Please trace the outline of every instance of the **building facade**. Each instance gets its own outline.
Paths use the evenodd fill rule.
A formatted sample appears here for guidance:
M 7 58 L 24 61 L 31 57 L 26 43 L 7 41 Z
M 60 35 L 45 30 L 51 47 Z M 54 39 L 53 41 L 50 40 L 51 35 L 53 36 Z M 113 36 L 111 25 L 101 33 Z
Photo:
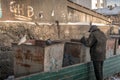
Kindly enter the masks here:
M 83 6 L 88 7 L 86 8 L 94 9 L 103 8 L 104 6 L 104 2 L 103 4 L 104 0 L 69 0 Z
M 115 7 L 116 6 L 120 6 L 120 0 L 104 0 L 104 6 L 106 7 L 111 6 Z
M 103 8 L 104 6 L 103 0 L 91 0 L 92 4 L 91 3 L 92 8 L 90 9 L 94 9 Z
M 1 25 L 3 29 L 0 29 L 1 30 L 0 32 L 3 36 L 2 32 L 9 34 L 10 34 L 15 37 L 15 41 L 19 40 L 20 37 L 18 36 L 24 36 L 24 33 L 26 33 L 30 35 L 29 38 L 31 39 L 35 39 L 39 40 L 40 39 L 44 40 L 49 39 L 55 40 L 62 39 L 69 39 L 73 38 L 80 39 L 85 32 L 88 31 L 89 27 L 89 23 L 91 22 L 97 25 L 104 26 L 111 22 L 107 20 L 109 19 L 100 14 L 92 10 L 85 7 L 66 0 L 52 0 L 52 2 L 49 0 L 20 0 L 22 1 L 14 0 L 1 0 L 1 4 L 2 16 L 0 19 L 0 25 Z M 108 31 L 104 31 L 105 33 Z M 8 40 L 9 42 L 9 39 Z

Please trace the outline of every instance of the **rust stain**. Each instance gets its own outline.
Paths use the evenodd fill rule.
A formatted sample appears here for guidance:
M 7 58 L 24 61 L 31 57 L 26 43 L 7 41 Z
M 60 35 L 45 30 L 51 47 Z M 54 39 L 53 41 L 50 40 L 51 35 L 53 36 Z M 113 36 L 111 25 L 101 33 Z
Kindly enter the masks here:
M 19 62 L 15 63 L 18 64 L 24 67 L 30 68 L 31 66 L 31 65 Z
M 22 63 L 19 65 L 29 68 L 32 67 L 28 64 L 25 64 Z
M 32 61 L 33 54 L 32 54 L 30 50 L 27 50 L 25 54 L 24 52 L 25 59 L 27 60 L 31 60 Z
M 69 54 L 70 54 L 74 57 L 79 58 L 80 52 L 81 47 L 80 46 L 76 46 L 75 44 L 75 46 L 73 45 L 67 44 L 66 48 L 67 46 L 66 50 L 66 53 Z
M 23 61 L 22 52 L 22 51 L 23 50 L 19 49 L 15 52 L 17 52 L 15 55 L 16 59 L 20 61 Z
M 35 51 L 35 55 L 33 57 L 33 61 L 38 63 L 43 64 L 44 60 L 44 56 L 42 52 L 41 53 L 41 49 L 37 49 L 36 47 Z
M 40 56 L 34 55 L 33 60 L 34 62 L 43 63 L 44 59 L 43 55 L 38 55 Z
M 16 51 L 17 53 L 15 55 L 17 61 L 16 64 L 20 64 L 17 62 L 23 62 L 27 60 L 31 61 L 32 62 L 38 63 L 39 64 L 43 64 L 44 62 L 44 54 L 39 52 L 42 52 L 39 50 L 35 50 L 35 51 L 34 55 L 30 49 L 29 51 L 29 49 L 24 51 L 24 53 L 21 49 L 17 49 Z M 26 66 L 26 65 L 25 64 L 25 66 Z
M 80 52 L 78 48 L 76 47 L 75 47 L 71 49 L 71 54 L 75 57 L 79 58 Z
M 33 56 L 33 61 L 40 63 L 43 63 L 44 61 L 44 56 L 41 52 L 40 54 L 41 51 L 38 49 L 39 50 L 35 50 L 35 54 L 37 54 Z

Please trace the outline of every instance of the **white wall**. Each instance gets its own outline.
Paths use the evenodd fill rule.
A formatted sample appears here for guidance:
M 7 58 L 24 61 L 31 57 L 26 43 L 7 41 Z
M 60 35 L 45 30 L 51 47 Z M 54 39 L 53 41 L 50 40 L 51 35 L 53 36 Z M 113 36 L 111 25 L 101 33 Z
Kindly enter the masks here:
M 97 4 L 97 0 L 90 0 L 92 1 L 92 5 L 91 3 L 92 7 L 92 9 L 97 9 L 96 4 Z
M 92 0 L 92 9 L 104 8 L 103 7 L 103 0 Z M 96 5 L 97 3 L 97 7 Z

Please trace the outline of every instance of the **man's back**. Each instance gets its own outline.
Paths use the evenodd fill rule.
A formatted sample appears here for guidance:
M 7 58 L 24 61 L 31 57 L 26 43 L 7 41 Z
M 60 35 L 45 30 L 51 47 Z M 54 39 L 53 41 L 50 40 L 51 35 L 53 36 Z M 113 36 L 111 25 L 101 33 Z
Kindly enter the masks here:
M 96 40 L 90 48 L 91 59 L 94 61 L 101 61 L 105 59 L 106 47 L 106 43 L 107 39 L 104 33 L 98 29 L 96 30 L 90 33 L 92 34 L 89 35 L 93 35 L 93 37 L 94 39 L 92 40 Z

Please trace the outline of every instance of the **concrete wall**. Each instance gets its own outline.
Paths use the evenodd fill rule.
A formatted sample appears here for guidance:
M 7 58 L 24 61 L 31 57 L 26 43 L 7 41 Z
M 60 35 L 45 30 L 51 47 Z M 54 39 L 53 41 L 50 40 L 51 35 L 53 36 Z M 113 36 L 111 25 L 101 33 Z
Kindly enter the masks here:
M 105 19 L 106 18 L 99 14 L 97 14 L 97 13 L 93 11 L 88 9 L 89 8 L 85 8 L 82 6 L 78 6 L 74 5 L 74 7 L 77 7 L 75 8 L 74 8 L 68 5 L 69 4 L 67 0 L 50 0 L 52 1 L 48 0 L 20 0 L 22 1 L 14 0 L 15 1 L 9 0 L 1 0 L 1 15 L 2 13 L 0 20 L 1 21 L 5 21 L 5 20 L 9 21 L 13 20 L 11 21 L 25 21 L 42 22 L 47 22 L 52 23 L 56 21 L 63 22 L 64 22 L 64 23 L 69 21 L 76 22 L 76 21 L 79 22 L 89 22 L 91 21 L 96 22 L 92 19 L 90 19 L 91 17 L 96 19 L 96 21 L 99 21 L 103 19 L 103 18 Z M 84 4 L 88 3 L 89 4 L 88 7 L 90 7 L 91 1 L 92 0 L 83 1 L 85 0 L 80 1 L 77 0 L 77 2 L 80 2 L 79 3 L 84 5 Z M 71 8 L 72 13 L 68 13 L 71 11 L 69 11 L 70 9 L 68 8 Z M 71 17 L 71 15 L 73 20 L 69 20 L 70 16 Z M 80 12 L 77 8 L 81 9 Z M 94 17 L 95 15 L 99 15 L 95 17 Z M 101 23 L 105 23 L 103 22 L 101 22 Z M 106 20 L 102 20 L 104 21 Z
M 90 13 L 83 13 L 82 11 L 78 11 L 69 7 L 68 8 L 68 22 L 83 22 L 90 23 L 90 22 L 102 24 L 107 24 L 108 22 L 102 19 L 101 19 L 89 14 Z
M 61 22 L 66 22 L 66 12 L 67 14 L 66 0 L 20 0 L 22 1 L 14 0 L 15 1 L 11 0 L 1 0 L 0 4 L 1 2 L 2 17 L 1 16 L 0 20 L 16 20 L 29 21 L 33 21 L 48 22 L 52 22 L 56 20 L 59 20 Z
M 27 38 L 30 39 L 40 39 L 44 40 L 49 39 L 49 38 L 53 40 L 64 39 L 68 39 L 75 38 L 79 39 L 82 37 L 83 33 L 87 32 L 89 28 L 88 26 L 91 21 L 94 23 L 100 23 L 105 24 L 109 23 L 104 19 L 108 19 L 104 17 L 103 16 L 92 11 L 83 7 L 79 6 L 75 4 L 73 6 L 77 7 L 75 9 L 69 6 L 73 4 L 74 3 L 70 3 L 70 5 L 68 5 L 69 3 L 65 0 L 25 0 L 18 1 L 18 0 L 13 1 L 11 0 L 2 0 L 1 3 L 1 7 L 3 12 L 2 18 L 0 18 L 0 39 L 1 39 L 0 42 L 1 45 L 11 45 L 12 42 L 17 42 L 19 41 L 21 37 L 23 37 L 26 32 L 27 34 Z M 72 22 L 73 23 L 77 22 L 82 23 L 81 25 L 71 24 L 73 25 L 68 25 L 68 22 Z M 58 21 L 60 24 L 60 26 L 57 26 L 59 25 L 54 22 Z M 95 14 L 99 16 L 99 17 L 92 16 Z M 79 11 L 78 8 L 82 9 L 83 8 L 83 10 Z M 85 11 L 84 10 L 86 11 L 86 13 L 81 11 Z M 61 25 L 62 23 L 66 25 Z M 38 24 L 39 22 L 40 24 L 40 25 Z M 88 13 L 90 12 L 91 14 Z M 32 21 L 30 22 L 27 21 Z
M 12 42 L 19 42 L 20 38 L 22 38 L 26 32 L 27 34 L 27 39 L 40 39 L 44 40 L 49 39 L 49 38 L 53 40 L 64 39 L 77 38 L 81 38 L 82 34 L 83 33 L 89 29 L 89 27 L 87 26 L 70 26 L 68 25 L 60 26 L 60 36 L 58 36 L 58 29 L 56 25 L 40 25 L 40 26 L 33 24 L 32 25 L 27 23 L 0 23 L 1 27 L 0 28 L 0 44 L 3 45 L 11 45 Z
M 78 4 L 88 8 L 92 9 L 92 3 L 91 2 L 93 1 L 89 0 L 69 0 L 72 1 Z
M 53 40 L 68 39 L 74 38 L 76 39 L 80 39 L 83 35 L 84 33 L 88 32 L 89 26 L 87 25 L 60 25 L 58 29 L 58 26 L 54 25 L 36 25 L 32 23 L 28 23 L 18 22 L 14 23 L 16 22 L 11 23 L 13 22 L 9 23 L 11 22 L 6 22 L 2 23 L 1 21 L 0 26 L 0 44 L 3 45 L 11 45 L 12 42 L 19 42 L 20 38 L 21 38 L 26 34 L 27 34 L 27 38 L 28 40 L 31 39 L 37 39 L 37 40 L 39 39 L 44 40 L 49 39 L 49 38 Z M 109 29 L 109 27 L 100 27 L 103 31 L 107 34 L 107 33 Z M 105 30 L 102 29 L 107 29 Z

